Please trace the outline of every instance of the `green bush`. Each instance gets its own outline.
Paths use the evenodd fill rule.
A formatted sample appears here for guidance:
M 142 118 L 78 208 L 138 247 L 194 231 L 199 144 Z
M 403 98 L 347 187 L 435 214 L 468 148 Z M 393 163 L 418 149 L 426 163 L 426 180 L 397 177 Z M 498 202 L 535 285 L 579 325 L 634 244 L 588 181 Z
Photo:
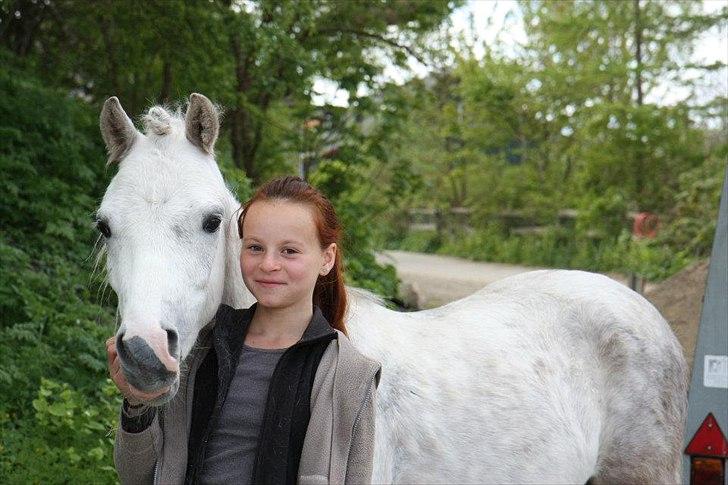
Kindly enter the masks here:
M 694 259 L 688 250 L 675 250 L 659 238 L 652 240 L 635 240 L 628 229 L 623 229 L 616 239 L 600 239 L 585 236 L 568 229 L 552 228 L 542 234 L 524 235 L 506 235 L 500 227 L 493 225 L 467 233 L 446 235 L 440 245 L 435 244 L 436 236 L 434 231 L 413 231 L 391 248 L 412 251 L 436 253 L 457 256 L 474 260 L 545 267 L 578 269 L 600 272 L 635 272 L 650 280 L 664 279 L 688 265 Z
M 0 483 L 86 483 L 113 482 L 111 431 L 120 400 L 108 385 L 103 341 L 114 332 L 113 301 L 104 306 L 101 301 L 104 290 L 93 274 L 94 257 L 91 251 L 96 234 L 92 223 L 95 206 L 106 185 L 105 156 L 97 128 L 98 110 L 47 87 L 12 64 L 10 57 L 0 51 L 0 60 L 6 68 L 0 71 L 0 169 L 0 190 L 5 195 L 0 210 L 0 389 Z
M 429 253 L 437 252 L 440 247 L 440 242 L 435 231 L 428 230 L 408 231 L 405 236 L 399 240 L 390 238 L 386 243 L 386 249 L 396 249 L 406 251 Z
M 9 450 L 15 452 L 15 462 L 11 467 L 8 460 L 0 462 L 0 476 L 6 477 L 9 482 L 28 483 L 52 483 L 63 481 L 71 475 L 73 483 L 113 482 L 116 474 L 110 459 L 110 451 L 113 445 L 110 423 L 116 420 L 119 407 L 118 391 L 110 379 L 106 380 L 98 391 L 90 395 L 79 391 L 69 384 L 43 378 L 36 397 L 32 402 L 32 407 L 35 411 L 34 420 L 19 428 L 7 427 L 4 441 Z
M 717 223 L 719 202 L 726 169 L 726 159 L 728 155 L 728 142 L 716 155 L 708 158 L 704 164 L 682 174 L 679 178 L 679 190 L 675 197 L 676 203 L 669 220 L 660 235 L 660 241 L 666 245 L 694 258 L 709 256 L 711 251 Z
M 374 229 L 368 220 L 377 210 L 374 202 L 367 197 L 366 180 L 355 168 L 337 160 L 327 160 L 320 164 L 310 178 L 311 183 L 331 200 L 344 229 L 343 250 L 347 283 L 354 286 L 370 290 L 386 299 L 394 299 L 398 297 L 398 283 L 394 266 L 378 264 L 374 256 Z

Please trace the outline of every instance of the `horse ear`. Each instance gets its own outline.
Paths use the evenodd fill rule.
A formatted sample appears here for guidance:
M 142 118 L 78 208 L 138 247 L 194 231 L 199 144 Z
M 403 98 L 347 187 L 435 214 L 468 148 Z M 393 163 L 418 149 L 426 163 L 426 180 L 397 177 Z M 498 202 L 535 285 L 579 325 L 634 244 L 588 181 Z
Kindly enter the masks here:
M 100 129 L 109 154 L 109 163 L 116 162 L 120 162 L 126 155 L 133 145 L 138 133 L 132 122 L 124 111 L 117 97 L 110 97 L 104 103 L 100 117 Z
M 185 118 L 186 130 L 186 137 L 191 143 L 200 148 L 208 154 L 212 154 L 214 150 L 214 145 L 219 133 L 219 116 L 218 111 L 209 99 L 203 95 L 197 93 L 193 93 L 190 98 Z

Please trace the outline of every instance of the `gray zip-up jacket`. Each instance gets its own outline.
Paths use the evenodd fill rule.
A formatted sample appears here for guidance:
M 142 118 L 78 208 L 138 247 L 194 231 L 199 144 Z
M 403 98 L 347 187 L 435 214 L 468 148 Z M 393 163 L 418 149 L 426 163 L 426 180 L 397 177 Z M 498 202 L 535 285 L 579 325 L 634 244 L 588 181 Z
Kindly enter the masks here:
M 370 483 L 371 479 L 374 442 L 374 403 L 381 367 L 377 362 L 364 356 L 356 350 L 345 335 L 338 331 L 337 337 L 328 344 L 316 371 L 310 397 L 310 417 L 305 437 L 298 470 L 298 484 Z M 183 378 L 175 398 L 158 409 L 150 426 L 136 434 L 118 428 L 114 450 L 114 460 L 121 482 L 125 484 L 176 484 L 185 482 L 186 465 L 194 390 L 194 376 L 206 352 L 194 352 L 187 361 L 189 369 Z M 207 329 L 197 342 L 202 349 L 209 346 L 211 332 Z M 140 409 L 121 412 L 141 413 L 146 410 Z

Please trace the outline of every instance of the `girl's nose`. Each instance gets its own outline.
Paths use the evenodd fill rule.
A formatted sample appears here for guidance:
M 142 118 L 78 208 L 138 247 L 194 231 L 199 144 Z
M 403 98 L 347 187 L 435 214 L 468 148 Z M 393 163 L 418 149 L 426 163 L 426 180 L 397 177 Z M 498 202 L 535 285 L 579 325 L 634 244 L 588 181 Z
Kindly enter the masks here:
M 267 253 L 264 257 L 261 263 L 261 269 L 267 272 L 274 271 L 280 268 L 280 264 L 276 255 L 275 254 Z

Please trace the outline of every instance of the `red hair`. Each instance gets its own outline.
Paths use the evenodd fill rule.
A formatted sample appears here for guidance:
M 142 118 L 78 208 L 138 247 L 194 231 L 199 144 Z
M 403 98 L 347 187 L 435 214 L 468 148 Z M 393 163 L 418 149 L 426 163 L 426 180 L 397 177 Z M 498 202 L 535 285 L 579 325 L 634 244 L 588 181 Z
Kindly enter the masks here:
M 328 274 L 319 276 L 316 282 L 313 294 L 313 304 L 319 307 L 331 326 L 346 334 L 346 329 L 344 321 L 347 305 L 347 299 L 344 285 L 342 255 L 340 242 L 342 229 L 332 204 L 323 194 L 299 177 L 289 176 L 269 181 L 258 189 L 252 197 L 243 206 L 238 219 L 238 233 L 241 240 L 243 236 L 243 223 L 246 213 L 254 202 L 261 201 L 281 200 L 305 204 L 313 209 L 313 217 L 322 250 L 335 242 L 337 246 L 334 265 Z

